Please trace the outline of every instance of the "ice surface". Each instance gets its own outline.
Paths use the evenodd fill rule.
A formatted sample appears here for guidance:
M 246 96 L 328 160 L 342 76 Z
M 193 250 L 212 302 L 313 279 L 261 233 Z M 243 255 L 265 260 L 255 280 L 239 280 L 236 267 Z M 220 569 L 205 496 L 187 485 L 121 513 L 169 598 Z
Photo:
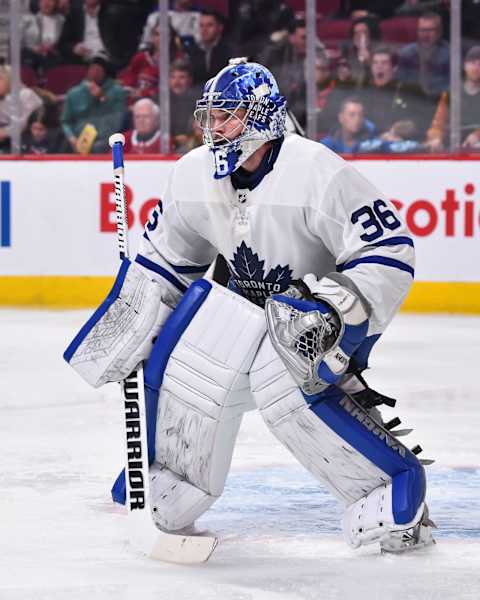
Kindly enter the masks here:
M 1 383 L 0 422 L 0 600 L 182 600 L 186 599 L 279 600 L 344 599 L 421 600 L 480 599 L 480 379 L 478 373 L 480 318 L 439 316 L 399 316 L 373 351 L 367 381 L 385 394 L 398 398 L 397 408 L 384 411 L 388 419 L 399 414 L 405 427 L 415 427 L 407 441 L 410 446 L 421 443 L 425 457 L 438 459 L 428 470 L 430 513 L 439 526 L 437 547 L 402 556 L 381 556 L 373 546 L 353 551 L 344 544 L 339 531 L 340 506 L 290 456 L 268 432 L 255 412 L 245 416 L 225 494 L 198 524 L 219 533 L 223 541 L 208 564 L 192 568 L 162 564 L 135 554 L 126 542 L 124 510 L 111 503 L 109 489 L 123 462 L 121 413 L 116 384 L 95 391 L 82 382 L 60 358 L 65 347 L 87 317 L 87 312 L 0 311 L 0 361 Z

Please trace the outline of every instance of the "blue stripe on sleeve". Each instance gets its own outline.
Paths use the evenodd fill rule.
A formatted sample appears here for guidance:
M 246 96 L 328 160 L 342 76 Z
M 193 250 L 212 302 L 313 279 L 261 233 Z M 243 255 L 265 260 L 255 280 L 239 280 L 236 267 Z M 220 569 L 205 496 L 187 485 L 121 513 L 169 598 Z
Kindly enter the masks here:
M 200 266 L 177 266 L 171 263 L 168 263 L 172 268 L 175 272 L 182 274 L 203 273 L 208 269 L 210 265 Z
M 134 261 L 143 266 L 149 270 L 154 272 L 160 275 L 167 280 L 173 285 L 181 292 L 184 293 L 188 288 L 178 280 L 174 275 L 164 268 L 143 256 L 138 254 Z
M 337 271 L 340 272 L 351 269 L 360 264 L 378 264 L 398 269 L 407 272 L 414 278 L 414 269 L 409 265 L 401 261 L 389 257 L 379 256 L 366 256 L 366 257 L 355 259 L 351 261 L 337 266 Z
M 411 237 L 404 236 L 399 236 L 390 238 L 372 244 L 370 245 L 378 247 L 383 246 L 389 246 L 400 245 L 405 244 L 414 247 L 414 243 Z

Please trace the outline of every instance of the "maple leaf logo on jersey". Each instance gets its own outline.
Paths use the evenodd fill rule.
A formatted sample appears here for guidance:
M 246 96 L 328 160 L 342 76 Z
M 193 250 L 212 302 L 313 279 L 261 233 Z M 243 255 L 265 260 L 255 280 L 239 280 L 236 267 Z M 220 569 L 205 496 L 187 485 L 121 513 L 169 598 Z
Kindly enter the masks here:
M 263 306 L 267 297 L 274 293 L 280 293 L 286 290 L 291 280 L 293 270 L 289 268 L 288 264 L 284 266 L 279 265 L 269 271 L 265 277 L 264 267 L 265 261 L 259 259 L 259 255 L 255 253 L 243 241 L 232 257 L 234 259 L 229 261 L 229 267 L 231 274 L 230 282 L 243 295 L 258 305 Z

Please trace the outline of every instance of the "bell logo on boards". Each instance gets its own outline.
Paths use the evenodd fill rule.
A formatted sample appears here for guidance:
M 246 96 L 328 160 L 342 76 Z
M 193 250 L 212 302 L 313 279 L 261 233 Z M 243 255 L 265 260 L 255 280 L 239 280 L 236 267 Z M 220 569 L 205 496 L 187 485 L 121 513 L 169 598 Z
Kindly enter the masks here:
M 0 181 L 0 247 L 7 247 L 11 246 L 11 230 L 10 207 L 10 194 L 11 186 L 10 181 Z

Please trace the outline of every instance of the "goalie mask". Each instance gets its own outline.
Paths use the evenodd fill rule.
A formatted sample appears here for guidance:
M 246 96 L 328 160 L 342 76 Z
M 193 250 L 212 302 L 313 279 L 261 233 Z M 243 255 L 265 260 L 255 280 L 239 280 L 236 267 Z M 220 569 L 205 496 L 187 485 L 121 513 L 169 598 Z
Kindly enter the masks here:
M 229 65 L 220 71 L 216 77 L 207 81 L 202 98 L 197 101 L 194 116 L 202 129 L 204 142 L 213 152 L 215 163 L 215 178 L 220 179 L 231 174 L 260 147 L 267 142 L 281 137 L 285 133 L 286 101 L 280 94 L 276 81 L 270 71 L 260 64 L 246 62 L 246 59 L 231 59 Z

